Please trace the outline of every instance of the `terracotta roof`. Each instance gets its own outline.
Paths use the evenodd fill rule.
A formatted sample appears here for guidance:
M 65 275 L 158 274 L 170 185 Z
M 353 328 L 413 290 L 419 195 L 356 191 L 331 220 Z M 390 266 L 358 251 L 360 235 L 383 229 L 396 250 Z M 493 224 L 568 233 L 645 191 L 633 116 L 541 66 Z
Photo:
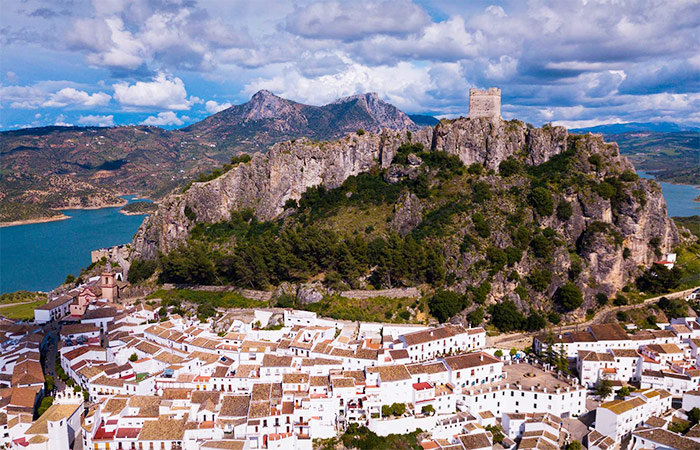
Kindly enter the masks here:
M 444 358 L 445 364 L 452 370 L 457 370 L 480 366 L 484 365 L 500 363 L 500 360 L 484 352 L 476 352 L 461 355 L 451 356 Z
M 461 334 L 467 333 L 467 330 L 463 326 L 459 325 L 446 324 L 440 327 L 408 333 L 401 336 L 405 341 L 407 346 L 413 346 L 436 340 L 445 339 Z
M 629 340 L 629 337 L 623 328 L 619 324 L 615 323 L 609 324 L 597 324 L 589 325 L 589 330 L 598 341 L 623 340 Z
M 633 435 L 662 445 L 663 446 L 673 448 L 679 450 L 698 450 L 700 443 L 694 440 L 660 428 L 633 431 Z
M 248 415 L 248 413 L 250 402 L 250 396 L 246 395 L 235 395 L 231 396 L 224 396 L 221 402 L 220 416 L 240 417 L 244 417 Z
M 157 420 L 149 420 L 145 421 L 139 435 L 139 440 L 180 441 L 184 439 L 185 425 L 183 420 L 176 420 L 161 418 Z
M 390 366 L 386 366 L 370 367 L 365 370 L 370 373 L 379 373 L 379 375 L 381 382 L 389 382 L 412 379 L 410 374 L 404 365 L 392 365 Z
M 487 437 L 486 433 L 474 433 L 476 434 L 463 435 L 459 435 L 458 438 L 465 450 L 472 450 L 484 448 L 491 448 L 491 443 Z

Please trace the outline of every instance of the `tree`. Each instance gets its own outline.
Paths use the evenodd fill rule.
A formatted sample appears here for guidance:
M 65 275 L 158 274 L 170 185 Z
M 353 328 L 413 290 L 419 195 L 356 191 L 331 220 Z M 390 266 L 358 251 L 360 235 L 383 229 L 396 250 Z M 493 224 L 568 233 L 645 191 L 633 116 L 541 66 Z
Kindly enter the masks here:
M 538 331 L 544 328 L 547 324 L 546 320 L 542 315 L 535 311 L 531 311 L 526 320 L 524 326 L 527 331 Z
M 149 278 L 155 271 L 157 267 L 157 264 L 155 260 L 149 260 L 135 259 L 132 263 L 129 269 L 128 276 L 128 281 L 131 283 L 137 283 L 141 281 Z
M 47 392 L 52 392 L 55 388 L 55 384 L 54 379 L 51 375 L 46 375 L 45 378 L 45 388 Z
M 427 415 L 433 415 L 435 412 L 435 410 L 433 406 L 431 405 L 425 405 L 427 406 L 423 406 L 421 410 L 422 414 Z
M 582 446 L 580 442 L 576 440 L 575 440 L 566 444 L 565 450 L 582 450 Z
M 554 205 L 552 195 L 550 191 L 542 187 L 535 187 L 529 197 L 529 201 L 530 203 L 540 216 L 551 216 L 554 211 Z
M 446 321 L 459 312 L 467 306 L 465 297 L 451 291 L 439 289 L 429 300 L 428 303 L 429 309 L 431 314 L 438 319 L 441 323 Z
M 51 396 L 47 396 L 42 399 L 42 400 L 37 410 L 37 416 L 39 417 L 51 407 L 53 403 L 54 398 Z
M 696 407 L 693 407 L 687 414 L 688 420 L 694 425 L 700 422 L 700 408 Z
M 497 349 L 494 353 L 494 356 L 498 358 L 502 358 L 503 356 L 503 351 L 501 349 Z
M 644 272 L 636 281 L 637 286 L 641 291 L 658 294 L 664 293 L 677 287 L 680 283 L 682 276 L 682 272 L 680 268 L 674 266 L 672 270 L 663 265 L 654 263 L 651 267 Z
M 630 388 L 627 386 L 623 386 L 623 387 L 619 389 L 616 396 L 622 399 L 630 395 Z
M 511 357 L 515 357 L 513 356 L 517 355 L 518 351 L 516 348 L 511 348 L 509 353 Z
M 575 284 L 569 282 L 559 288 L 555 295 L 555 301 L 567 311 L 572 311 L 579 307 L 583 302 L 583 297 L 581 292 Z
M 134 362 L 138 360 L 138 355 L 136 353 L 132 353 L 129 358 L 129 361 Z
M 483 428 L 492 434 L 492 439 L 494 443 L 498 443 L 498 444 L 502 443 L 505 437 L 501 430 L 498 426 L 491 425 L 487 425 Z
M 484 318 L 484 307 L 480 306 L 467 314 L 467 319 L 471 325 L 472 326 L 477 326 L 481 324 Z
M 524 318 L 512 300 L 506 300 L 506 301 L 492 305 L 489 310 L 491 317 L 491 323 L 503 332 L 508 332 L 521 329 L 524 321 Z
M 594 387 L 593 391 L 594 395 L 598 396 L 601 401 L 605 399 L 611 395 L 613 391 L 612 382 L 609 380 L 600 379 Z
M 64 284 L 74 284 L 76 280 L 76 278 L 74 275 L 70 274 L 68 274 L 65 279 Z

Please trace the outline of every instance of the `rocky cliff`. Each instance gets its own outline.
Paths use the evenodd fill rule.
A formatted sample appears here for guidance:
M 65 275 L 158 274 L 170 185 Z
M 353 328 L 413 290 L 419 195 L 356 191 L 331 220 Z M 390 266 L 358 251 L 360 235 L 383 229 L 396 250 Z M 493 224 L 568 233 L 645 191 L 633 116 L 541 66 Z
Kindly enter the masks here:
M 186 192 L 170 197 L 160 204 L 157 213 L 145 219 L 132 243 L 141 258 L 154 258 L 158 252 L 168 253 L 186 240 L 195 224 L 228 221 L 232 211 L 250 208 L 260 220 L 274 220 L 291 212 L 296 201 L 311 187 L 322 186 L 331 189 L 341 186 L 348 177 L 379 169 L 389 185 L 427 175 L 432 194 L 404 191 L 385 219 L 374 223 L 385 223 L 388 230 L 404 235 L 412 232 L 438 243 L 443 250 L 446 271 L 454 276 L 452 288 L 463 291 L 488 279 L 492 287 L 489 298 L 511 298 L 524 309 L 546 302 L 567 280 L 578 284 L 589 303 L 596 292 L 613 292 L 628 283 L 642 265 L 648 265 L 678 243 L 678 232 L 668 216 L 659 186 L 652 181 L 636 178 L 632 164 L 620 154 L 616 146 L 595 135 L 569 135 L 563 127 L 534 128 L 516 120 L 461 119 L 448 121 L 412 133 L 384 130 L 378 133 L 351 133 L 336 141 L 316 143 L 305 138 L 276 144 L 266 154 L 255 155 L 250 163 L 240 164 L 213 181 L 193 184 Z M 446 176 L 436 176 L 440 166 L 423 163 L 430 153 L 456 155 L 465 166 L 484 167 L 484 172 L 456 176 L 454 184 L 445 184 Z M 498 259 L 498 249 L 521 248 L 525 254 L 509 264 L 511 272 L 482 268 Z M 535 188 L 544 186 L 550 196 L 549 212 L 541 212 L 531 198 Z M 535 270 L 547 270 L 551 279 L 540 290 L 530 277 Z M 483 235 L 476 227 L 475 213 L 483 214 L 492 231 Z M 515 293 L 517 286 L 525 285 L 533 298 L 526 301 Z M 405 159 L 395 158 L 400 149 L 413 148 Z M 548 247 L 546 256 L 539 255 L 538 245 Z M 523 227 L 527 228 L 527 240 L 517 235 Z M 496 248 L 491 254 L 485 259 L 485 246 Z M 478 198 L 485 185 L 490 196 Z M 517 169 L 508 174 L 504 161 Z M 432 226 L 432 235 L 420 227 Z M 435 227 L 444 229 L 433 238 Z

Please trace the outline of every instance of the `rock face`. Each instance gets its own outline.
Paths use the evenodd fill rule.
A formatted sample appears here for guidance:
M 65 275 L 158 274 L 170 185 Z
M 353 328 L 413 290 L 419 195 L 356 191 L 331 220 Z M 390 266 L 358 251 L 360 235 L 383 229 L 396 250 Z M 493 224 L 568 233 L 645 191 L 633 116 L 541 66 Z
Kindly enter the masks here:
M 276 144 L 265 154 L 256 154 L 250 163 L 238 165 L 217 179 L 203 183 L 195 183 L 183 194 L 172 196 L 160 204 L 157 213 L 147 217 L 134 238 L 133 246 L 140 257 L 153 259 L 159 251 L 167 253 L 185 240 L 193 226 L 199 222 L 211 223 L 228 219 L 232 211 L 250 207 L 260 220 L 272 220 L 282 215 L 287 200 L 297 200 L 310 187 L 322 185 L 328 188 L 338 187 L 349 177 L 378 167 L 386 170 L 387 182 L 395 182 L 404 177 L 410 179 L 410 172 L 421 163 L 415 155 L 403 166 L 391 164 L 399 146 L 405 143 L 422 144 L 426 150 L 443 151 L 458 156 L 465 165 L 479 163 L 497 171 L 501 162 L 515 155 L 528 164 L 539 165 L 568 150 L 575 151 L 575 169 L 588 177 L 585 186 L 597 185 L 609 177 L 633 171 L 633 165 L 619 153 L 617 145 L 606 143 L 597 135 L 571 136 L 561 127 L 532 128 L 518 121 L 479 119 L 458 119 L 414 132 L 384 130 L 380 133 L 350 134 L 336 141 L 319 143 L 304 139 Z M 614 201 L 602 197 L 589 187 L 582 189 L 569 188 L 554 194 L 554 205 L 567 201 L 573 210 L 569 218 L 561 219 L 555 214 L 537 219 L 540 228 L 550 227 L 566 239 L 566 245 L 555 249 L 552 291 L 547 293 L 549 299 L 556 288 L 565 282 L 575 262 L 567 250 L 576 247 L 581 264 L 579 279 L 582 290 L 594 285 L 597 291 L 613 291 L 624 286 L 640 265 L 648 265 L 658 258 L 658 252 L 671 250 L 680 241 L 676 227 L 667 216 L 665 202 L 658 185 L 652 181 L 640 179 L 623 183 L 623 196 Z M 405 193 L 396 203 L 390 228 L 399 233 L 408 233 L 422 222 L 425 209 L 416 195 Z M 492 292 L 506 294 L 515 288 L 517 283 L 496 277 Z M 457 265 L 458 277 L 462 266 L 466 269 L 483 256 L 465 254 Z M 536 263 L 527 254 L 516 268 L 521 275 L 527 274 Z M 493 245 L 504 248 L 510 245 L 510 237 L 496 234 L 492 238 Z M 448 255 L 451 247 L 445 246 L 446 257 L 456 259 L 460 255 Z M 501 178 L 494 175 L 486 179 L 497 184 Z M 596 164 L 596 158 L 602 158 L 603 164 Z M 649 244 L 658 241 L 656 248 Z
M 567 132 L 564 127 L 547 127 L 540 129 L 534 129 L 517 120 L 510 121 L 481 119 L 461 119 L 453 121 L 444 121 L 436 126 L 432 146 L 433 150 L 440 150 L 458 156 L 466 166 L 476 163 L 480 163 L 491 169 L 498 170 L 498 164 L 510 156 L 528 147 L 530 150 L 528 163 L 535 165 L 545 162 L 552 156 L 566 150 Z

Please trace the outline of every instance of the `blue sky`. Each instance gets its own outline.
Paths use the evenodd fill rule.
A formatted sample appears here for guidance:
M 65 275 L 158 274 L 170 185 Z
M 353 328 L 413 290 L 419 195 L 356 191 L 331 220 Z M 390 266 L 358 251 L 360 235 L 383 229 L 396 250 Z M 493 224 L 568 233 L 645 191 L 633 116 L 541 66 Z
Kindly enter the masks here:
M 503 93 L 503 116 L 538 124 L 553 122 L 573 127 L 636 121 L 664 121 L 700 126 L 700 3 L 695 0 L 653 1 L 597 0 L 523 1 L 317 1 L 309 2 L 214 0 L 26 0 L 4 3 L 0 21 L 0 129 L 59 124 L 108 126 L 140 123 L 170 127 L 185 126 L 228 106 L 247 101 L 257 90 L 268 89 L 284 97 L 310 104 L 325 104 L 338 97 L 371 91 L 408 112 L 452 117 L 467 113 L 469 87 L 499 86 Z

